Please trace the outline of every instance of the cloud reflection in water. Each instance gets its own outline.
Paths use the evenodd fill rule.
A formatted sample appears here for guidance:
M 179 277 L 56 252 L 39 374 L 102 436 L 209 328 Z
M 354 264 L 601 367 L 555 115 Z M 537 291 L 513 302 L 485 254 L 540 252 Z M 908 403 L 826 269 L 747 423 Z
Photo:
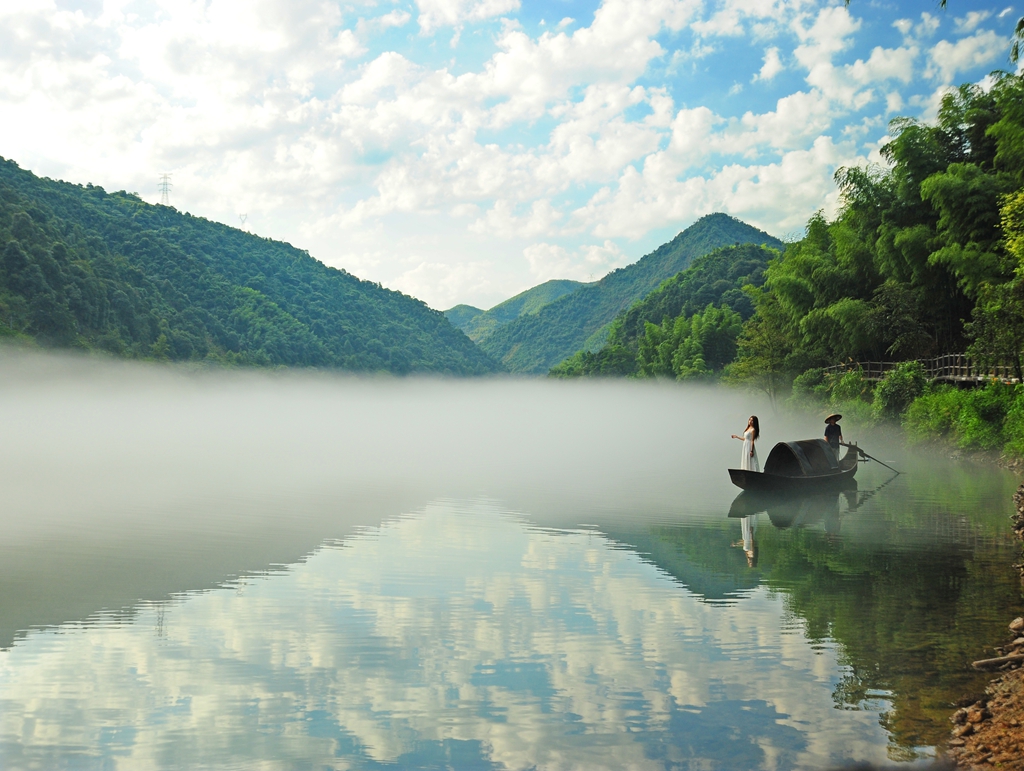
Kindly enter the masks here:
M 831 693 L 842 671 L 834 647 L 811 646 L 784 611 L 782 599 L 758 587 L 739 601 L 707 604 L 637 556 L 590 531 L 538 529 L 487 501 L 441 502 L 345 539 L 274 575 L 241 579 L 233 585 L 145 607 L 130 621 L 111 619 L 32 632 L 0 655 L 0 757 L 5 767 L 174 768 L 328 768 L 425 767 L 543 769 L 648 768 L 770 769 L 821 768 L 848 758 L 884 762 L 886 738 L 876 713 L 835 710 Z

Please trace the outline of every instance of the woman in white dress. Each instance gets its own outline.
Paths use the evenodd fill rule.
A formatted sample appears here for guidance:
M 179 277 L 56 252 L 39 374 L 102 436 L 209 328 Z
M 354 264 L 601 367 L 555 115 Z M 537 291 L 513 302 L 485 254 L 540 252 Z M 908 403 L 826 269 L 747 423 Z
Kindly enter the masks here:
M 760 469 L 755 447 L 755 443 L 759 436 L 759 424 L 757 416 L 750 416 L 747 426 L 742 436 L 733 434 L 732 438 L 743 441 L 742 455 L 740 469 L 759 472 Z

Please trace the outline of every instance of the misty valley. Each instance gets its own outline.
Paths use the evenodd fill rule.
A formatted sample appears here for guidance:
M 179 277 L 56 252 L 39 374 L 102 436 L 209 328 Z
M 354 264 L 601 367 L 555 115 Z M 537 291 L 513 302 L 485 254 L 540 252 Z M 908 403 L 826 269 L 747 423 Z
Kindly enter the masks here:
M 986 677 L 965 667 L 1000 633 L 1019 595 L 1014 543 L 1004 531 L 1015 478 L 994 467 L 956 464 L 874 434 L 873 451 L 905 472 L 896 478 L 877 465 L 860 469 L 857 488 L 751 512 L 739 509 L 725 469 L 735 465 L 738 445 L 728 439 L 752 410 L 760 414 L 764 443 L 819 434 L 819 421 L 779 415 L 747 394 L 704 387 L 616 381 L 386 380 L 305 373 L 209 372 L 7 351 L 0 397 L 3 538 L 0 548 L 0 759 L 15 768 L 590 768 L 821 769 L 858 761 L 881 763 L 930 758 L 949 733 L 949 702 L 984 688 Z

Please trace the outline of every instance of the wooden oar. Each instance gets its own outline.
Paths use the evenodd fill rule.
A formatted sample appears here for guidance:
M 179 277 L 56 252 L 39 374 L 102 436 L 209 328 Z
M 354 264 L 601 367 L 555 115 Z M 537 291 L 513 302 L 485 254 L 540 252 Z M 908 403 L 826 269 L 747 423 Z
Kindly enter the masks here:
M 856 445 L 852 445 L 845 443 L 841 443 L 842 446 L 853 448 L 861 455 L 868 459 L 873 460 L 879 463 L 895 473 L 900 474 L 901 472 L 867 453 Z

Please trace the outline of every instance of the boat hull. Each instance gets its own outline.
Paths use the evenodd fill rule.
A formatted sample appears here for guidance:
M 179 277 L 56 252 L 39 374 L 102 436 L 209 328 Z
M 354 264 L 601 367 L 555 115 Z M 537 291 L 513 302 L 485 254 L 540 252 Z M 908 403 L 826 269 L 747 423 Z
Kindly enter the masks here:
M 840 489 L 855 482 L 856 466 L 832 474 L 808 476 L 787 476 L 736 469 L 728 469 L 730 478 L 734 485 L 742 489 L 763 492 L 795 492 Z

